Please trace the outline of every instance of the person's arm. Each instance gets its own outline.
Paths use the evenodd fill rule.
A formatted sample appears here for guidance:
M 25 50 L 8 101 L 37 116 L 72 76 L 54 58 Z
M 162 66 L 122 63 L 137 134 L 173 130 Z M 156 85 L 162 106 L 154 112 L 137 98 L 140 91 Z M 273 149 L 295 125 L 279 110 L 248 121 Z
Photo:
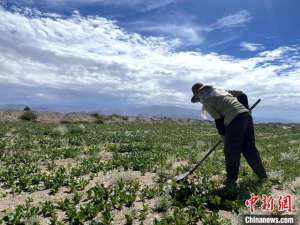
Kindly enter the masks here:
M 224 116 L 219 112 L 216 106 L 219 103 L 217 102 L 206 102 L 206 105 L 205 103 L 203 104 L 204 110 L 206 110 L 211 116 L 215 121 L 215 125 L 218 132 L 224 141 L 224 136 L 226 131 L 225 130 L 224 120 Z

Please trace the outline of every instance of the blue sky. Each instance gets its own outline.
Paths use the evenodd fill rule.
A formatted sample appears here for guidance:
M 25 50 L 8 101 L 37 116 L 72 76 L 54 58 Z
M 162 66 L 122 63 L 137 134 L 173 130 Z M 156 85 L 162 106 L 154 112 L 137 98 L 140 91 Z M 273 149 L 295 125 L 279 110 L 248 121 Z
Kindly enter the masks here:
M 300 122 L 299 112 L 300 108 L 300 16 L 298 12 L 300 2 L 296 0 L 283 1 L 277 0 L 214 1 L 178 0 L 121 0 L 117 1 L 103 0 L 0 0 L 0 30 L 2 34 L 0 38 L 0 87 L 3 93 L 1 99 L 2 104 L 56 105 L 68 106 L 69 110 L 126 107 L 130 105 L 167 105 L 195 109 L 200 108 L 188 102 L 191 96 L 190 88 L 194 82 L 200 81 L 228 89 L 242 89 L 248 94 L 251 101 L 262 97 L 263 103 L 256 112 L 257 116 L 271 120 L 277 119 L 287 119 Z

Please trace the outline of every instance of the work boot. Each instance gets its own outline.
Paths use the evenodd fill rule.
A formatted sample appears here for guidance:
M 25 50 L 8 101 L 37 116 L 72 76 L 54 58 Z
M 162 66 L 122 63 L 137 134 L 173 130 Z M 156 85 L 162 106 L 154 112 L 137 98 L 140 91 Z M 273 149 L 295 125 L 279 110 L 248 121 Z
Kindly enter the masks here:
M 227 178 L 223 181 L 223 185 L 226 186 L 237 186 L 236 181 L 228 178 Z
M 268 179 L 267 175 L 266 177 L 258 177 L 257 180 L 259 184 L 265 183 Z
M 236 200 L 235 199 L 238 193 L 238 187 L 236 181 L 227 179 L 223 182 L 223 186 L 222 186 L 215 191 L 215 194 L 219 196 L 224 199 L 232 200 Z

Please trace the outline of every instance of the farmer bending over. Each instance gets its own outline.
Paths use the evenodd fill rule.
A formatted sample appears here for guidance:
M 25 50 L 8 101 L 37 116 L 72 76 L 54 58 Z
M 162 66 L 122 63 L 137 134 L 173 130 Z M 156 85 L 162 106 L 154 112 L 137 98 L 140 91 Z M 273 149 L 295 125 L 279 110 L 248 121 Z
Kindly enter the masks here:
M 247 96 L 243 92 L 237 91 L 228 91 L 217 89 L 211 86 L 204 85 L 200 83 L 193 84 L 192 90 L 194 95 L 191 100 L 192 103 L 200 102 L 203 104 L 204 110 L 208 112 L 215 120 L 215 122 L 218 132 L 222 137 L 224 141 L 224 149 L 227 177 L 225 183 L 225 187 L 232 187 L 232 185 L 236 185 L 236 181 L 238 177 L 241 153 L 242 153 L 250 166 L 258 177 L 262 179 L 268 178 L 258 151 L 255 145 L 255 139 L 253 121 L 252 117 L 249 111 Z

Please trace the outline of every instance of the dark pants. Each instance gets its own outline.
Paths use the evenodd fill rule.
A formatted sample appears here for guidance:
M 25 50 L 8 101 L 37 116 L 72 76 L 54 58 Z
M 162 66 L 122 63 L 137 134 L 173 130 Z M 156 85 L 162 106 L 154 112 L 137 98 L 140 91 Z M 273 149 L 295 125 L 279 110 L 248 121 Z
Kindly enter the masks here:
M 230 123 L 226 129 L 224 149 L 227 175 L 227 180 L 232 181 L 236 181 L 238 177 L 240 161 L 241 154 L 242 152 L 251 168 L 259 178 L 267 178 L 267 175 L 258 151 L 255 145 L 255 138 L 253 122 L 252 116 L 248 113 L 244 113 L 239 115 Z

